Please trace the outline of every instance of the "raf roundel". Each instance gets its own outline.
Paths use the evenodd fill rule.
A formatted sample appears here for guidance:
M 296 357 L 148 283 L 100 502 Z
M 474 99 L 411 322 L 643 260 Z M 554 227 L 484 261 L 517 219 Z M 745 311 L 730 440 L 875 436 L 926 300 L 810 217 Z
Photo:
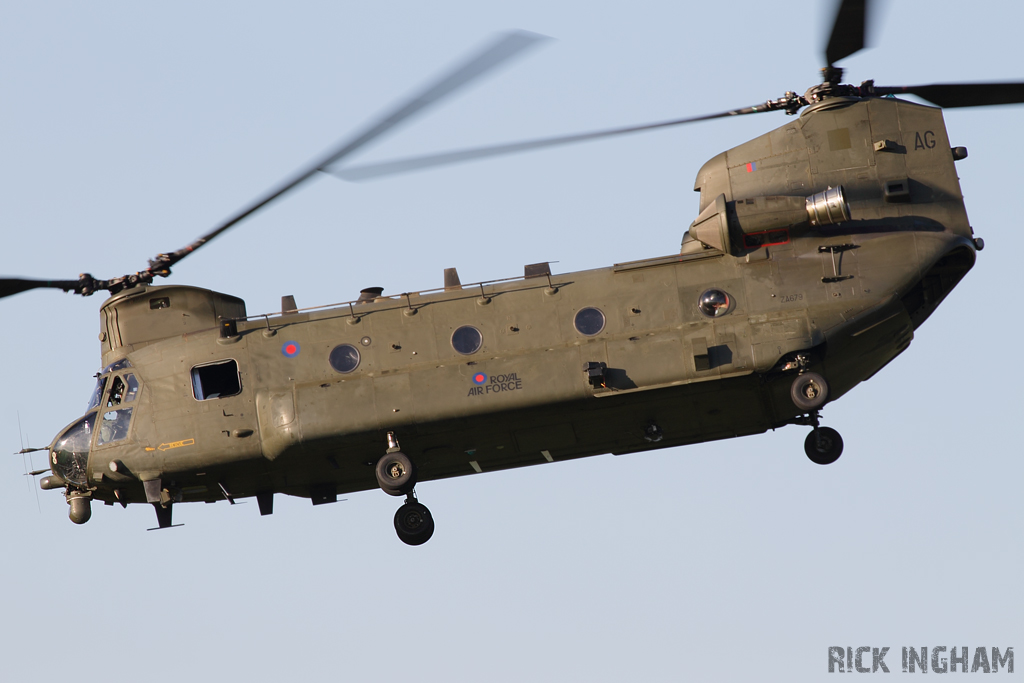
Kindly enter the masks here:
M 300 347 L 298 343 L 293 341 L 287 341 L 282 347 L 282 354 L 287 357 L 290 358 L 296 357 L 300 352 Z
M 479 372 L 473 375 L 473 380 L 474 384 L 478 385 L 482 385 L 486 383 L 488 379 L 488 377 L 485 373 Z

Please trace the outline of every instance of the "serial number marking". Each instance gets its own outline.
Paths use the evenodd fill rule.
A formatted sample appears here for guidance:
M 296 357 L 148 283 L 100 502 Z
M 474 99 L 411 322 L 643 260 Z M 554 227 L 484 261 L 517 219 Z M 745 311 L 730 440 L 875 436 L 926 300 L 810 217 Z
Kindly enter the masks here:
M 795 293 L 797 294 L 783 295 L 782 300 L 783 303 L 787 303 L 799 301 L 803 300 L 804 296 L 803 293 Z

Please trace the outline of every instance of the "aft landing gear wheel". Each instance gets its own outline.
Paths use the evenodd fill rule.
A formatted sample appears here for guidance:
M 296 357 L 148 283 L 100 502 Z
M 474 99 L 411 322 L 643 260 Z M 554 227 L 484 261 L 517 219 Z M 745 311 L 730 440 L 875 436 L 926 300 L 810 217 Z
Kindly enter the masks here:
M 384 455 L 378 462 L 375 469 L 376 479 L 381 489 L 392 496 L 403 496 L 412 491 L 416 483 L 416 474 L 415 467 L 409 457 L 400 451 L 395 451 Z
M 421 545 L 430 539 L 434 531 L 434 522 L 430 512 L 427 507 L 410 499 L 397 510 L 394 519 L 394 525 L 400 540 L 409 545 Z
M 791 399 L 796 407 L 808 412 L 817 410 L 827 401 L 829 392 L 828 384 L 822 376 L 813 372 L 806 372 L 797 376 L 791 387 Z
M 836 461 L 842 455 L 844 443 L 837 430 L 827 427 L 818 427 L 807 435 L 804 446 L 806 454 L 811 461 L 820 465 L 827 465 Z

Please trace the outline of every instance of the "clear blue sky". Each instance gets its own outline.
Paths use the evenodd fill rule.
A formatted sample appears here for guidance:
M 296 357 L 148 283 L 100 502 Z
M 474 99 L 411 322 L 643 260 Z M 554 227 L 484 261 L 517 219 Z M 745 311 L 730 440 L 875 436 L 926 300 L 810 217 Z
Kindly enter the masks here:
M 896 674 L 903 645 L 1023 646 L 1021 406 L 1019 235 L 1023 106 L 952 111 L 945 114 L 951 142 L 971 150 L 958 167 L 972 225 L 988 244 L 973 271 L 922 329 L 906 354 L 824 412 L 846 440 L 846 453 L 833 467 L 814 466 L 802 455 L 804 428 L 635 456 L 609 456 L 424 484 L 417 489 L 438 520 L 436 536 L 422 548 L 405 547 L 393 534 L 394 499 L 372 490 L 327 507 L 279 497 L 274 516 L 260 519 L 255 503 L 178 506 L 174 531 L 151 533 L 152 509 L 95 506 L 92 522 L 76 528 L 58 491 L 37 493 L 25 480 L 21 455 L 0 455 L 0 660 L 4 680 L 282 680 L 286 679 L 555 681 L 822 680 L 830 645 L 892 646 L 887 662 Z M 366 160 L 702 114 L 760 102 L 816 83 L 831 2 L 520 2 L 256 3 L 89 3 L 9 3 L 0 14 L 0 274 L 43 277 L 110 276 L 138 269 L 154 254 L 184 245 L 500 29 L 523 28 L 558 38 L 359 155 Z M 176 267 L 173 280 L 244 297 L 250 312 L 274 311 L 285 293 L 305 306 L 347 299 L 372 284 L 396 292 L 440 286 L 443 268 L 457 266 L 464 281 L 516 276 L 526 263 L 552 260 L 560 273 L 673 252 L 698 209 L 692 179 L 707 158 L 786 122 L 782 113 L 698 125 L 358 185 L 320 177 Z M 0 400 L 0 453 L 19 450 L 17 414 L 32 445 L 41 445 L 82 412 L 99 363 L 97 297 L 87 299 L 43 290 L 0 301 L 7 389 Z M 844 61 L 850 83 L 904 84 L 976 80 L 1024 80 L 1018 40 L 1024 9 L 1020 3 L 906 0 L 881 8 L 871 49 Z

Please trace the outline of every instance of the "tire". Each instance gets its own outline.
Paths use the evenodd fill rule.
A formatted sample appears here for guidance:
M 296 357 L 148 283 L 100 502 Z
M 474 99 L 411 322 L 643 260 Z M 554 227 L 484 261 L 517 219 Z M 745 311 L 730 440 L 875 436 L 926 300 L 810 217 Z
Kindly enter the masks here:
M 413 502 L 402 505 L 395 514 L 394 525 L 400 540 L 409 545 L 416 546 L 423 544 L 430 539 L 434 531 L 434 522 L 430 512 L 425 506 L 419 503 Z
M 378 462 L 375 468 L 377 482 L 381 489 L 393 496 L 403 496 L 412 491 L 416 483 L 416 472 L 414 464 L 404 453 L 397 451 L 384 455 Z
M 817 410 L 827 402 L 829 393 L 828 384 L 822 376 L 813 372 L 806 372 L 796 377 L 791 387 L 791 399 L 796 407 L 806 412 Z
M 844 445 L 841 435 L 834 429 L 827 427 L 819 427 L 817 431 L 817 438 L 814 431 L 810 432 L 805 439 L 805 452 L 811 461 L 820 465 L 827 465 L 836 461 L 842 454 Z

